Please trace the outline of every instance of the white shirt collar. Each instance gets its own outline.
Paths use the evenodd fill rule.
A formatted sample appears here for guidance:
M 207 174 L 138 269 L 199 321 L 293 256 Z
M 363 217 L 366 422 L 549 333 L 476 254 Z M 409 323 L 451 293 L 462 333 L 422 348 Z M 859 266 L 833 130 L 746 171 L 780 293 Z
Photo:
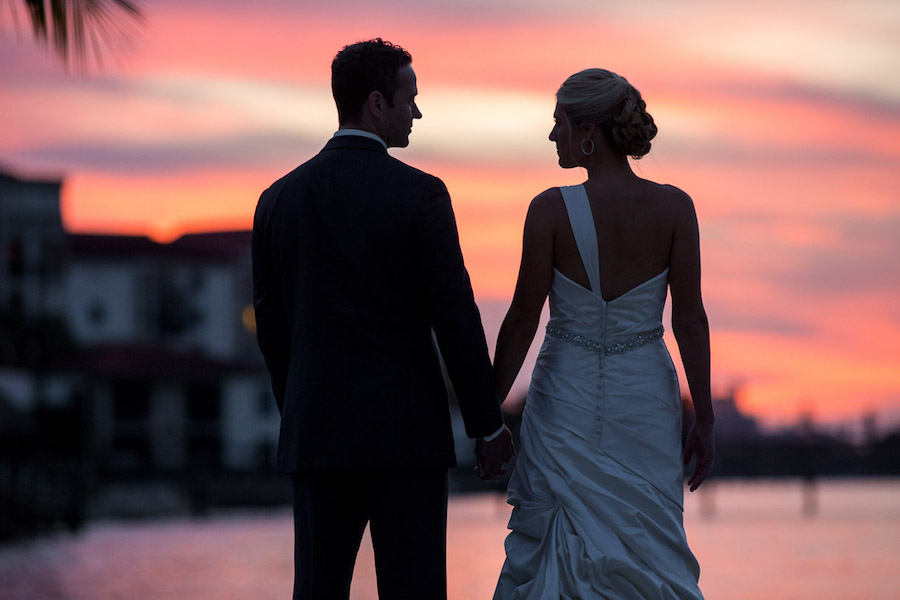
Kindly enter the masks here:
M 359 136 L 375 140 L 382 144 L 387 150 L 387 144 L 381 137 L 374 133 L 364 130 L 346 128 L 348 129 L 340 129 L 334 133 L 333 137 L 352 136 Z

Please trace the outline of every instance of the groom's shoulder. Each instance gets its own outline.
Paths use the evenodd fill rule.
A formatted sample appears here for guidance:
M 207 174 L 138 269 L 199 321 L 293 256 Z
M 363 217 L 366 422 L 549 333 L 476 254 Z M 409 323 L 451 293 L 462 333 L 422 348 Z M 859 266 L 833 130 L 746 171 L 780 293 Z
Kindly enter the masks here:
M 438 177 L 420 169 L 412 166 L 392 156 L 388 156 L 390 163 L 397 174 L 409 181 L 413 182 L 417 185 L 431 187 L 431 186 L 446 187 L 443 181 Z
M 388 179 L 392 185 L 412 191 L 418 189 L 433 189 L 446 190 L 446 186 L 442 180 L 436 176 L 408 164 L 385 152 L 367 152 L 362 159 L 358 156 L 349 158 L 346 154 L 319 152 L 277 180 L 270 186 L 269 193 L 283 188 L 294 189 L 297 185 L 304 186 L 335 177 L 344 178 L 348 172 L 354 173 L 355 177 L 380 187 Z
M 387 162 L 386 165 L 393 169 L 403 173 L 410 177 L 425 179 L 437 179 L 436 177 L 393 156 L 387 153 L 385 156 Z

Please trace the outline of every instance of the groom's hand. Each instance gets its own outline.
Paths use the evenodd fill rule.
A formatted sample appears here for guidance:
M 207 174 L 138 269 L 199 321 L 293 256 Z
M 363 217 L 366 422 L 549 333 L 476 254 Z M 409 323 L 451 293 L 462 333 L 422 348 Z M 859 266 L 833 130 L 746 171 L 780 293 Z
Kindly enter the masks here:
M 503 431 L 495 438 L 488 442 L 481 439 L 476 440 L 476 471 L 482 480 L 495 480 L 509 471 L 503 469 L 503 465 L 509 462 L 515 454 L 511 433 L 505 425 Z

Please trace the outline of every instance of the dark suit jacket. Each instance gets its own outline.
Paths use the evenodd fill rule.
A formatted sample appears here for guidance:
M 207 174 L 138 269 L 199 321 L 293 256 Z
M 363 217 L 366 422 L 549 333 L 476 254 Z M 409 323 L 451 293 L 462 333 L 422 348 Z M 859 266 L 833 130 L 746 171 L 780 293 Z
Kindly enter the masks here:
M 440 180 L 392 158 L 377 141 L 358 136 L 334 137 L 319 154 L 276 182 L 261 195 L 255 215 L 252 241 L 254 296 L 258 338 L 282 418 L 277 468 L 288 473 L 301 469 L 354 468 L 438 468 L 455 466 L 447 393 L 432 336 L 433 329 L 448 370 L 470 438 L 488 435 L 503 425 L 484 336 L 463 260 L 448 191 Z

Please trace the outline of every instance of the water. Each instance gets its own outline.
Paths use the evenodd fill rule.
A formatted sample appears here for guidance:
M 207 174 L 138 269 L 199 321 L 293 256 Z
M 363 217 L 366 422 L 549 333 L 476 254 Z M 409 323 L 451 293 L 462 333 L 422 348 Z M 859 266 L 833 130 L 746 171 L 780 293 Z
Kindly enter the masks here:
M 708 600 L 855 600 L 900 599 L 900 479 L 881 481 L 860 480 L 819 483 L 812 493 L 799 482 L 716 482 L 686 497 L 685 520 L 689 540 L 702 566 L 700 585 Z M 290 511 L 280 510 L 221 514 L 205 520 L 176 519 L 143 523 L 96 522 L 78 536 L 59 535 L 0 549 L 0 600 L 244 600 L 290 598 L 292 530 Z M 449 509 L 448 546 L 449 598 L 453 600 L 489 599 L 503 559 L 503 543 L 509 509 L 500 496 L 491 495 L 451 497 Z M 350 595 L 354 600 L 375 600 L 375 576 L 370 541 L 364 539 Z

